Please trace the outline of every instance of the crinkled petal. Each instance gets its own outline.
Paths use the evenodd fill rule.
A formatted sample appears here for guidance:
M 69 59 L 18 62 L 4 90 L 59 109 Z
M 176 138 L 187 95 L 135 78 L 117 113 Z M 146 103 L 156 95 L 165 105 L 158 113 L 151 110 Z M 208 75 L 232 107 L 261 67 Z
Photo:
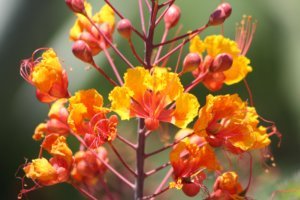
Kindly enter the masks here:
M 111 91 L 109 95 L 109 99 L 111 102 L 111 109 L 120 115 L 121 119 L 124 120 L 128 120 L 130 117 L 131 97 L 133 95 L 133 91 L 132 91 L 126 87 L 121 87 L 117 86 Z
M 252 72 L 252 68 L 253 67 L 249 66 L 250 62 L 250 60 L 244 56 L 238 56 L 237 58 L 233 60 L 233 64 L 232 64 L 231 68 L 224 72 L 225 76 L 226 77 L 224 81 L 227 85 L 231 85 L 239 82 L 246 77 L 246 75 L 250 72 Z
M 150 74 L 148 70 L 142 67 L 137 67 L 133 69 L 128 69 L 124 76 L 124 81 L 125 79 L 124 86 L 125 87 L 126 87 L 133 92 L 129 93 L 131 94 L 131 97 L 134 93 L 134 98 L 137 99 L 141 99 L 143 95 L 147 89 L 147 87 L 144 83 L 150 78 Z
M 221 53 L 226 53 L 230 54 L 233 58 L 233 59 L 237 57 L 240 53 L 240 50 L 236 42 L 224 37 L 225 36 L 219 35 L 213 35 L 206 37 L 204 41 L 206 48 L 208 56 L 209 55 L 213 57 L 214 57 Z
M 189 49 L 189 50 L 191 53 L 195 53 L 202 54 L 205 50 L 205 43 L 201 40 L 199 36 L 195 36 L 192 40 L 191 38 Z
M 174 112 L 174 116 L 172 120 L 172 123 L 181 128 L 184 128 L 197 116 L 200 105 L 196 97 L 196 96 L 193 95 L 188 93 L 183 93 L 176 101 L 176 107 Z

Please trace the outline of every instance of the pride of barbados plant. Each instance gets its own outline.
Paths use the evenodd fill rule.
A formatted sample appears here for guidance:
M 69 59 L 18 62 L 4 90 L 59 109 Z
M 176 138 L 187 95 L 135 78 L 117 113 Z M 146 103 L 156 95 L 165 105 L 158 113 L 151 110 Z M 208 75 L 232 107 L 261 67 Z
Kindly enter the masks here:
M 236 32 L 236 40 L 231 40 L 222 34 L 210 35 L 202 40 L 199 35 L 211 26 L 223 26 L 224 21 L 230 16 L 232 9 L 229 3 L 221 3 L 208 18 L 208 22 L 201 27 L 179 36 L 179 30 L 173 38 L 168 39 L 169 31 L 175 28 L 181 16 L 181 11 L 174 0 L 159 1 L 155 0 L 138 0 L 138 9 L 140 13 L 141 29 L 136 28 L 109 0 L 104 0 L 105 4 L 99 12 L 93 13 L 91 4 L 83 0 L 65 0 L 68 7 L 75 13 L 77 18 L 70 32 L 70 38 L 73 42 L 72 51 L 77 58 L 95 68 L 113 87 L 108 96 L 110 102 L 109 106 L 105 106 L 103 96 L 95 89 L 81 90 L 71 94 L 68 89 L 68 76 L 53 48 L 41 48 L 34 51 L 31 57 L 22 61 L 20 69 L 21 76 L 36 88 L 36 95 L 39 101 L 50 105 L 48 119 L 36 127 L 32 139 L 42 142 L 38 158 L 24 164 L 23 169 L 22 187 L 19 198 L 36 189 L 60 183 L 70 184 L 89 199 L 121 199 L 121 187 L 127 187 L 128 194 L 124 194 L 123 198 L 146 199 L 152 199 L 162 195 L 167 195 L 168 190 L 173 189 L 182 190 L 185 195 L 190 196 L 200 195 L 205 200 L 226 200 L 249 199 L 248 193 L 253 175 L 252 151 L 259 150 L 266 167 L 273 158 L 268 150 L 271 135 L 281 136 L 273 122 L 266 120 L 259 115 L 254 107 L 251 92 L 245 78 L 252 70 L 250 59 L 246 57 L 257 25 L 251 21 L 251 17 L 244 17 Z M 201 83 L 211 92 L 220 91 L 223 86 L 235 84 L 243 81 L 249 94 L 250 101 L 242 100 L 238 94 L 215 95 L 209 94 L 206 98 L 206 103 L 201 108 L 197 98 L 200 94 L 193 94 L 192 90 Z M 155 142 L 149 139 L 149 135 L 158 134 L 164 124 L 171 124 L 175 126 L 166 133 L 171 141 L 155 150 L 146 153 L 146 147 Z M 130 62 L 112 41 L 115 29 L 127 42 L 136 60 Z M 94 56 L 104 53 L 116 77 L 109 76 L 106 68 L 101 68 L 94 60 Z M 119 128 L 119 124 L 133 118 L 137 119 L 137 133 L 130 133 Z M 147 159 L 155 155 L 167 155 L 169 159 L 163 164 L 153 168 Z M 159 172 L 165 172 L 165 178 L 148 185 L 145 180 Z M 137 37 L 145 45 L 143 54 L 136 51 L 132 37 Z M 164 32 L 159 43 L 154 42 L 157 26 L 164 24 Z M 72 151 L 66 140 L 72 137 L 79 142 L 79 149 Z M 123 66 L 117 66 L 111 55 L 111 51 L 121 58 Z M 107 177 L 107 173 L 119 179 L 118 187 L 114 186 Z M 181 83 L 181 78 L 190 74 L 194 77 L 185 85 Z M 185 44 L 189 44 L 189 53 L 181 60 Z M 248 160 L 247 165 L 242 166 L 235 160 Z M 175 59 L 177 65 L 168 65 L 169 59 Z M 24 178 L 30 179 L 33 184 L 30 189 Z M 124 75 L 120 74 L 120 67 L 128 68 Z M 131 154 L 135 155 L 134 163 L 129 160 Z M 123 145 L 130 149 L 120 151 Z M 137 142 L 130 141 L 133 134 Z M 115 159 L 110 158 L 110 154 L 115 154 Z

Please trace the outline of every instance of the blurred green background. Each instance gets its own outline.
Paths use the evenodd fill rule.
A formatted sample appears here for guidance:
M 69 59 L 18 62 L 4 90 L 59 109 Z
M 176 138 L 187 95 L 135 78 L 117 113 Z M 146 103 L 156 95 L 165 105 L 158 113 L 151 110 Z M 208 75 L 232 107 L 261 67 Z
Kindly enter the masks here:
M 29 57 L 36 48 L 47 46 L 52 47 L 57 51 L 59 56 L 69 73 L 71 92 L 91 87 L 95 87 L 105 96 L 111 88 L 107 86 L 107 82 L 93 70 L 85 71 L 86 64 L 75 59 L 71 52 L 71 43 L 68 38 L 69 29 L 74 22 L 75 17 L 67 8 L 63 0 L 58 1 L 48 0 L 12 0 L 8 1 L 0 0 L 0 37 L 1 85 L 1 144 L 0 149 L 1 199 L 15 199 L 20 188 L 20 183 L 15 177 L 18 166 L 25 162 L 25 158 L 32 159 L 38 155 L 39 143 L 32 141 L 31 136 L 36 125 L 47 118 L 47 106 L 40 103 L 35 99 L 34 89 L 19 76 L 19 65 L 21 60 Z M 225 35 L 234 39 L 235 24 L 240 21 L 242 15 L 247 14 L 258 20 L 258 26 L 253 43 L 247 55 L 251 60 L 254 71 L 246 77 L 252 89 L 258 113 L 266 118 L 275 121 L 279 129 L 283 134 L 282 146 L 278 149 L 276 145 L 278 141 L 274 136 L 272 150 L 275 156 L 277 167 L 273 175 L 265 177 L 265 188 L 260 188 L 256 194 L 258 199 L 266 199 L 271 196 L 272 190 L 289 188 L 287 180 L 292 179 L 291 187 L 300 189 L 299 178 L 295 178 L 300 168 L 300 69 L 300 16 L 299 12 L 300 1 L 296 0 L 233 0 L 229 1 L 232 5 L 233 9 L 232 17 L 225 23 Z M 205 23 L 210 13 L 218 4 L 220 0 L 177 0 L 177 4 L 182 7 L 182 17 L 183 31 L 191 30 L 200 26 Z M 29 199 L 84 199 L 74 189 L 65 184 L 46 188 L 29 194 Z M 139 28 L 140 25 L 136 0 L 113 0 L 112 2 Z M 225 87 L 221 93 L 232 92 L 237 92 L 246 98 L 246 93 L 243 84 L 229 88 Z M 127 44 L 115 34 L 117 46 L 131 59 Z M 207 91 L 201 86 L 196 92 L 202 103 Z M 108 70 L 106 60 L 100 55 L 97 59 L 98 63 Z M 278 195 L 275 199 L 297 199 L 287 194 Z M 102 5 L 103 1 L 91 1 L 95 7 L 95 11 Z M 124 64 L 114 55 L 118 67 L 125 69 Z M 202 36 L 219 31 L 219 29 L 210 29 Z M 142 44 L 137 48 L 142 53 Z M 184 197 L 179 195 L 178 200 Z M 169 64 L 175 64 L 174 60 Z

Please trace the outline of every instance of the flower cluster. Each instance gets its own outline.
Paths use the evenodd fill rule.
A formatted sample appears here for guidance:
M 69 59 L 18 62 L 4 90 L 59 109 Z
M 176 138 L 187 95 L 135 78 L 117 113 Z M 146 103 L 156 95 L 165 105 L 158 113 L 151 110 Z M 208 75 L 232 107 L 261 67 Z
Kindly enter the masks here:
M 151 199 L 173 188 L 181 190 L 188 196 L 195 196 L 201 192 L 206 195 L 205 200 L 222 200 L 247 199 L 247 193 L 251 183 L 244 187 L 239 181 L 239 174 L 243 169 L 233 171 L 224 160 L 224 154 L 231 164 L 231 157 L 241 158 L 244 154 L 250 156 L 249 170 L 253 165 L 251 151 L 259 150 L 263 152 L 271 143 L 270 136 L 278 133 L 274 124 L 268 125 L 266 120 L 259 116 L 251 100 L 250 102 L 241 99 L 238 94 L 207 95 L 205 104 L 201 107 L 197 99 L 202 95 L 190 92 L 201 83 L 211 92 L 220 91 L 225 83 L 229 86 L 243 81 L 249 90 L 245 77 L 254 69 L 250 66 L 250 59 L 245 56 L 251 44 L 256 25 L 251 23 L 251 17 L 238 28 L 236 40 L 232 40 L 221 34 L 208 36 L 202 41 L 199 35 L 212 26 L 222 26 L 232 11 L 230 3 L 221 3 L 208 18 L 208 22 L 201 27 L 182 35 L 167 40 L 169 31 L 178 25 L 181 14 L 181 8 L 174 4 L 175 0 L 161 2 L 157 1 L 139 1 L 139 9 L 142 22 L 141 30 L 137 30 L 109 0 L 105 0 L 105 4 L 96 14 L 92 14 L 92 6 L 86 0 L 65 0 L 66 4 L 75 14 L 77 19 L 70 31 L 70 39 L 73 43 L 72 52 L 80 60 L 89 64 L 113 86 L 107 98 L 109 103 L 105 104 L 106 99 L 95 89 L 79 90 L 72 94 L 68 89 L 68 77 L 53 49 L 49 48 L 37 49 L 30 58 L 22 61 L 20 71 L 23 78 L 35 87 L 37 100 L 50 105 L 48 119 L 37 126 L 32 137 L 37 141 L 41 141 L 41 147 L 38 157 L 22 167 L 26 177 L 32 180 L 34 184 L 32 189 L 21 189 L 21 195 L 40 187 L 63 183 L 69 183 L 90 199 L 98 199 L 97 188 L 101 187 L 109 199 L 114 199 L 114 195 L 106 178 L 106 171 L 109 171 L 132 189 L 135 199 Z M 161 131 L 163 124 L 171 124 L 175 126 L 166 134 L 173 139 L 168 145 L 152 152 L 146 152 L 146 144 L 156 142 L 148 140 L 148 134 Z M 144 194 L 145 179 L 168 167 L 169 171 L 154 192 L 148 196 Z M 115 24 L 119 34 L 127 41 L 133 55 L 136 59 L 136 63 L 126 58 L 113 42 Z M 162 165 L 146 172 L 146 158 L 165 152 L 169 149 L 169 159 Z M 138 119 L 138 133 L 130 135 L 137 138 L 135 143 L 126 138 L 130 133 L 117 126 L 121 123 L 126 124 L 128 119 Z M 93 57 L 103 52 L 115 76 L 109 76 L 106 69 L 97 65 Z M 110 54 L 109 47 L 125 62 L 127 69 L 122 77 L 119 68 Z M 160 43 L 154 44 L 154 35 L 156 28 L 163 21 L 165 29 Z M 126 171 L 119 171 L 110 161 L 108 147 L 110 148 Z M 143 56 L 137 51 L 132 40 L 133 35 L 142 40 L 145 47 Z M 128 160 L 132 152 L 118 150 L 124 146 L 130 147 L 136 157 L 135 169 Z M 169 67 L 168 60 L 179 50 L 177 65 Z M 189 41 L 189 53 L 181 61 L 182 49 Z M 143 9 L 149 9 L 150 19 L 146 28 Z M 77 140 L 79 148 L 75 150 L 73 143 L 67 142 L 68 138 Z M 213 177 L 214 185 L 206 184 L 208 177 Z M 161 56 L 164 48 L 171 45 L 170 51 Z M 36 58 L 37 53 L 42 53 L 40 57 Z M 117 23 L 115 16 L 121 18 Z M 177 134 L 172 133 L 177 129 Z M 147 191 L 152 189 L 150 185 Z

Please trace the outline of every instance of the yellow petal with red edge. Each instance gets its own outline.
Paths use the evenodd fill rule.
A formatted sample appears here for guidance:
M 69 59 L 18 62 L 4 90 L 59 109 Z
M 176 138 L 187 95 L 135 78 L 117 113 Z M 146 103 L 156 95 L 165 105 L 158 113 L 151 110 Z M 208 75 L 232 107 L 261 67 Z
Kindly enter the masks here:
M 224 37 L 225 36 L 219 35 L 212 35 L 207 37 L 206 37 L 204 41 L 206 49 L 208 55 L 214 57 L 221 53 L 226 53 L 230 54 L 233 58 L 234 59 L 240 54 L 240 50 L 236 42 Z
M 78 134 L 84 134 L 80 131 L 82 130 L 81 128 L 82 124 L 84 121 L 84 117 L 87 113 L 87 108 L 82 104 L 76 104 L 72 105 L 72 110 L 70 112 L 67 122 L 69 126 L 72 131 Z
M 94 23 L 95 22 L 99 24 L 106 23 L 108 23 L 111 29 L 112 27 L 113 29 L 115 22 L 114 12 L 113 10 L 109 5 L 105 4 L 100 10 L 100 11 L 93 16 Z
M 195 53 L 202 54 L 205 50 L 205 43 L 201 40 L 199 36 L 195 36 L 192 40 L 191 38 L 189 49 L 189 50 L 191 53 Z
M 26 175 L 26 177 L 43 182 L 52 181 L 50 180 L 55 180 L 57 175 L 55 168 L 49 163 L 47 159 L 43 158 L 40 158 L 32 160 L 32 162 L 25 166 L 23 169 Z
M 64 98 L 60 98 L 62 99 L 59 99 L 52 104 L 48 114 L 49 119 L 50 118 L 57 118 L 59 119 L 61 115 L 61 109 L 65 108 L 64 107 L 64 103 L 65 105 L 68 101 L 68 99 Z
M 238 57 L 234 59 L 231 68 L 226 71 L 224 71 L 225 77 L 226 77 L 224 82 L 226 83 L 224 84 L 231 85 L 237 83 L 244 79 L 249 72 L 252 72 L 252 68 L 253 67 L 249 66 L 250 62 L 250 60 L 244 56 L 238 56 Z
M 124 81 L 125 79 L 124 86 L 125 87 L 126 87 L 133 92 L 134 96 L 134 98 L 138 98 L 136 99 L 142 98 L 143 95 L 147 89 L 147 86 L 145 85 L 145 81 L 150 78 L 150 74 L 148 70 L 142 67 L 137 67 L 133 69 L 128 69 L 124 76 Z
M 196 97 L 196 96 L 193 95 L 188 93 L 183 93 L 183 94 L 179 96 L 179 97 L 176 101 L 176 107 L 174 113 L 174 115 L 172 121 L 175 125 L 181 128 L 184 128 L 197 116 L 200 105 Z
M 132 90 L 131 90 L 126 87 L 121 87 L 117 86 L 111 91 L 109 95 L 109 99 L 111 102 L 111 109 L 115 112 L 119 114 L 122 120 L 128 120 L 130 117 L 130 113 L 131 97 L 134 94 Z
M 87 115 L 83 117 L 89 118 L 93 117 L 96 113 L 101 111 L 103 110 L 102 105 L 103 107 L 103 97 L 94 89 L 89 89 L 87 90 L 83 90 L 76 92 L 74 96 L 72 96 L 69 100 L 69 111 L 71 112 L 75 104 L 82 104 L 86 107 L 87 111 Z

